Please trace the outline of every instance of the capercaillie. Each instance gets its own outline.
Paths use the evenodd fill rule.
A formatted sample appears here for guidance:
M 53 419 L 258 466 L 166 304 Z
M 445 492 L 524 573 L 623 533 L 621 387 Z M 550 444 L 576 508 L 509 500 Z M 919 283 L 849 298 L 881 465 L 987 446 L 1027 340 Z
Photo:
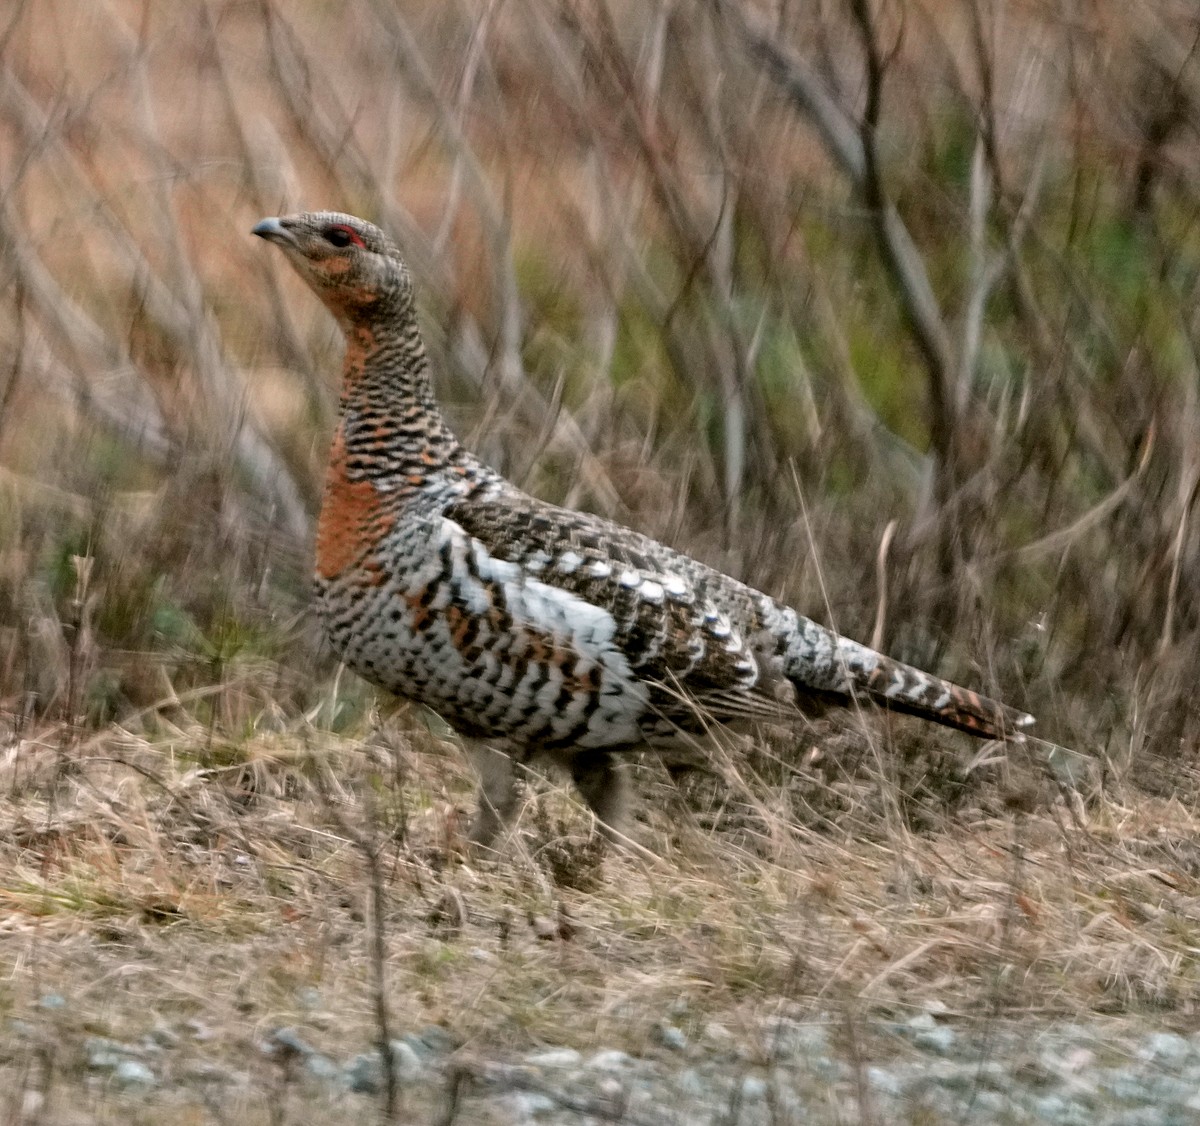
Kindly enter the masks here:
M 450 430 L 434 398 L 426 354 L 418 329 L 411 276 L 396 247 L 380 229 L 349 214 L 314 212 L 261 220 L 252 232 L 276 245 L 337 320 L 345 336 L 339 419 L 332 443 L 316 545 L 316 601 L 331 643 L 348 666 L 369 681 L 431 708 L 473 743 L 482 784 L 473 840 L 488 844 L 516 807 L 515 767 L 540 754 L 564 764 L 601 823 L 614 833 L 624 804 L 622 758 L 638 748 L 663 746 L 714 724 L 794 714 L 859 697 L 987 739 L 1017 738 L 1034 717 L 879 654 L 818 624 L 759 591 L 644 535 L 597 516 L 554 506 L 524 493 L 466 450 Z

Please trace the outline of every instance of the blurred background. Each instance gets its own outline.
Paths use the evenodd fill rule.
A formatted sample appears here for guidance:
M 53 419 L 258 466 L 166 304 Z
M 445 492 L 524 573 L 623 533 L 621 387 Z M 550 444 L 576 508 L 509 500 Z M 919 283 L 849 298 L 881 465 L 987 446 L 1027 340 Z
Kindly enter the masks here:
M 1200 878 L 1196 671 L 1200 666 L 1200 61 L 1200 12 L 1188 0 L 42 0 L 4 0 L 0 24 L 0 1118 L 15 1122 L 117 1122 L 362 1123 L 366 1096 L 403 1121 L 533 1121 L 459 1108 L 461 1091 L 500 1098 L 495 1062 L 517 1061 L 513 1090 L 525 1092 L 545 1048 L 634 1055 L 667 1073 L 700 1060 L 733 1080 L 813 1069 L 807 1111 L 773 1121 L 1068 1121 L 1044 1105 L 1048 1082 L 1072 1098 L 1100 1057 L 1030 1035 L 1065 1017 L 1136 1068 L 1161 1068 L 1163 1028 L 1194 1034 L 1200 1005 Z M 639 767 L 639 835 L 658 863 L 604 854 L 577 802 L 542 781 L 498 860 L 463 857 L 473 777 L 444 725 L 340 672 L 308 611 L 312 532 L 336 405 L 341 342 L 329 317 L 274 250 L 248 233 L 260 218 L 304 208 L 343 209 L 382 224 L 408 255 L 441 400 L 466 444 L 535 495 L 629 523 L 789 602 L 845 633 L 1037 714 L 1039 741 L 1005 748 L 876 714 L 717 741 L 711 775 L 673 785 L 652 758 Z M 661 1097 L 656 1121 L 734 1121 L 735 1096 L 699 1081 Z M 1198 1069 L 1173 1087 L 1180 1122 L 1194 1112 Z M 939 1075 L 959 1093 L 943 1115 L 920 1092 Z M 781 1065 L 777 1017 L 808 1030 Z M 620 1118 L 627 1090 L 606 1071 L 597 1082 Z M 1146 1121 L 1165 1121 L 1167 1094 L 1145 1086 Z M 408 1087 L 383 1076 L 398 1041 Z
M 606 514 L 688 550 L 854 636 L 1036 712 L 1042 736 L 1103 758 L 1107 768 L 1147 785 L 1182 786 L 1193 773 L 1200 630 L 1198 328 L 1200 152 L 1196 136 L 1200 21 L 1191 3 L 950 0 L 887 2 L 369 0 L 355 5 L 273 0 L 14 0 L 0 20 L 0 697 L 13 725 L 101 725 L 176 708 L 233 730 L 311 705 L 332 668 L 306 615 L 310 538 L 334 408 L 340 342 L 327 315 L 248 228 L 260 217 L 308 207 L 352 211 L 386 226 L 410 258 L 446 410 L 471 448 L 540 497 Z

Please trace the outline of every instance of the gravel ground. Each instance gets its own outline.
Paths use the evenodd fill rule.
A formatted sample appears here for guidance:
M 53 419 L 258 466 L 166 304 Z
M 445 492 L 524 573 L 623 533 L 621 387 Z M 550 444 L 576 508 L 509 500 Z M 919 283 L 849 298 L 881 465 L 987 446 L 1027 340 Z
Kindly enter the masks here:
M 997 1021 L 967 1026 L 943 1014 L 924 1012 L 904 1022 L 860 1022 L 851 1034 L 845 1021 L 772 1019 L 748 1038 L 712 1021 L 690 1032 L 672 1022 L 655 1027 L 653 1048 L 639 1059 L 615 1049 L 546 1048 L 504 1060 L 460 1047 L 449 1032 L 435 1025 L 398 1037 L 390 1045 L 407 1121 L 506 1124 L 714 1124 L 743 1126 L 861 1122 L 1166 1126 L 1200 1122 L 1200 1035 L 1183 1036 L 1169 1031 L 1105 1031 L 1098 1025 Z M 95 1036 L 83 1042 L 85 1083 L 151 1115 L 168 1121 L 171 1108 L 201 1101 L 221 1119 L 220 1108 L 245 1107 L 262 1095 L 264 1061 L 274 1071 L 282 1121 L 305 1121 L 304 1109 L 322 1108 L 319 1121 L 358 1121 L 378 1107 L 384 1080 L 378 1052 L 364 1049 L 341 1056 L 315 1048 L 303 1029 L 268 1029 L 254 1047 L 260 1058 L 245 1070 L 196 1062 L 194 1048 L 212 1034 L 193 1020 L 176 1029 L 158 1027 L 135 1045 Z M 18 1122 L 37 1118 L 40 1096 L 31 1088 Z M 34 1035 L 33 1025 L 9 1020 L 10 1041 Z M 39 1002 L 47 1012 L 68 1007 L 64 999 L 51 993 Z

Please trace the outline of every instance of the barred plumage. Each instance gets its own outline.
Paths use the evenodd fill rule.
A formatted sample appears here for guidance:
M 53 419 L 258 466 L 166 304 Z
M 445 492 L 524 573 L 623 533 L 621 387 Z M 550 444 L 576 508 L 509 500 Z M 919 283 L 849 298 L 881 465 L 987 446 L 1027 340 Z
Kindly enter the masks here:
M 522 493 L 458 444 L 436 405 L 414 311 L 412 282 L 396 248 L 378 228 L 347 214 L 319 212 L 262 220 L 253 232 L 277 245 L 337 319 L 347 337 L 339 420 L 332 444 L 316 551 L 316 598 L 334 647 L 354 671 L 389 690 L 427 704 L 463 734 L 504 748 L 480 756 L 484 792 L 474 837 L 488 841 L 513 807 L 512 764 L 543 752 L 565 763 L 600 820 L 612 824 L 621 804 L 620 753 L 720 722 L 793 713 L 860 694 L 890 707 L 986 738 L 1014 737 L 1033 717 L 878 654 L 821 626 L 785 605 L 644 535 L 592 515 L 558 508 Z

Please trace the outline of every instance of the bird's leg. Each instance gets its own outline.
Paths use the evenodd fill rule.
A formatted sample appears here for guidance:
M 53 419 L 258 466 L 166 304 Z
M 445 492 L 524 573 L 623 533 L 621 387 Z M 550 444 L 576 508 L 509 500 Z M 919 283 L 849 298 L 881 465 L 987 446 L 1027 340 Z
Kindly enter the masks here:
M 613 843 L 620 845 L 627 840 L 624 831 L 629 806 L 630 790 L 626 767 L 619 757 L 606 750 L 580 752 L 572 757 L 570 767 L 573 782 L 599 822 L 601 831 Z
M 469 832 L 469 839 L 472 845 L 484 848 L 490 847 L 499 833 L 511 820 L 518 804 L 518 794 L 516 784 L 515 765 L 511 757 L 500 750 L 477 743 L 468 743 L 468 753 L 480 781 L 478 808 Z

